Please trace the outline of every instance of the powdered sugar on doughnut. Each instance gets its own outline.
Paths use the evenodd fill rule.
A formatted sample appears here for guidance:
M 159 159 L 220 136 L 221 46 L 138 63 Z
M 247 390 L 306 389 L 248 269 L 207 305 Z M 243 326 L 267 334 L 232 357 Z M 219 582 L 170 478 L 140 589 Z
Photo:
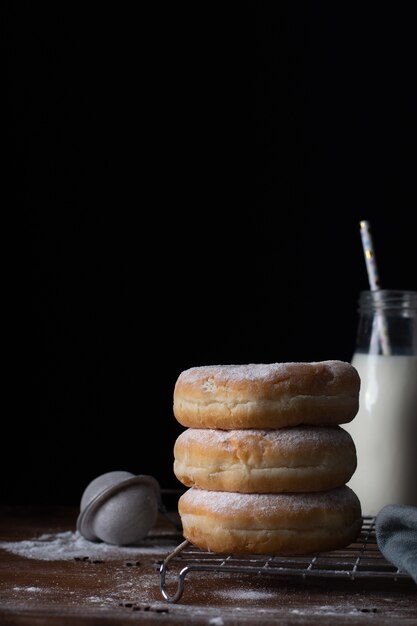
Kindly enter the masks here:
M 251 512 L 255 518 L 259 515 L 274 515 L 282 510 L 286 510 L 286 515 L 295 515 L 315 510 L 329 510 L 336 512 L 345 510 L 348 502 L 349 506 L 358 499 L 350 488 L 344 486 L 328 491 L 297 494 L 261 494 L 255 493 L 247 494 L 228 492 L 209 491 L 192 487 L 186 493 L 182 495 L 180 500 L 202 511 L 209 511 L 220 516 L 232 517 L 233 513 Z
M 177 420 L 184 426 L 198 428 L 238 429 L 255 428 L 278 428 L 303 424 L 331 426 L 349 422 L 358 412 L 360 381 L 358 373 L 351 364 L 343 361 L 330 360 L 318 362 L 289 362 L 285 363 L 229 365 L 213 365 L 192 367 L 180 374 L 175 384 L 173 411 Z
M 350 371 L 352 367 L 349 363 L 336 360 L 317 362 L 290 362 L 265 364 L 261 363 L 196 366 L 183 371 L 179 378 L 183 383 L 194 384 L 201 383 L 204 389 L 210 392 L 215 391 L 217 381 L 222 384 L 237 383 L 248 381 L 258 381 L 266 382 L 283 381 L 290 378 L 294 371 L 310 373 L 315 370 L 322 375 L 326 373 L 329 380 L 346 371 Z M 205 382 L 201 382 L 203 377 Z
M 307 446 L 311 449 L 321 449 L 325 446 L 337 447 L 349 445 L 352 441 L 350 434 L 339 426 L 329 427 L 311 426 L 299 426 L 297 427 L 285 427 L 278 429 L 223 430 L 219 429 L 189 429 L 179 436 L 185 440 L 190 439 L 190 446 L 194 441 L 211 446 L 221 446 L 225 449 L 231 449 L 242 442 L 246 442 L 251 438 L 257 441 L 261 438 L 280 449 L 280 451 L 290 453 L 298 448 Z

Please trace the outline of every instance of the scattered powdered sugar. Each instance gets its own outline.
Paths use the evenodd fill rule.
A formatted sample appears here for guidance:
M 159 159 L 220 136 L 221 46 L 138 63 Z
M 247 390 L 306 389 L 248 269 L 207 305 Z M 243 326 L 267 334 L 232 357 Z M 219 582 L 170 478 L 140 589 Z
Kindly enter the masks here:
M 40 560 L 50 561 L 69 560 L 78 558 L 87 559 L 115 560 L 126 557 L 134 557 L 139 554 L 166 554 L 172 546 L 164 545 L 143 544 L 136 546 L 119 546 L 102 543 L 94 543 L 86 539 L 77 531 L 67 531 L 58 533 L 44 534 L 36 538 L 14 542 L 0 542 L 0 548 L 26 558 Z
M 213 617 L 215 618 L 211 618 L 208 623 L 209 625 L 210 626 L 224 626 L 224 622 L 222 618 L 223 617 Z
M 113 602 L 113 598 L 105 598 L 98 596 L 90 596 L 86 599 L 91 603 L 98 604 L 102 604 L 107 601 Z
M 43 588 L 34 586 L 15 586 L 14 588 L 13 586 L 13 591 L 17 591 L 20 592 L 24 591 L 32 593 L 42 592 L 45 591 Z
M 309 606 L 304 608 L 298 608 L 290 609 L 290 613 L 296 615 L 304 616 L 321 615 L 353 615 L 358 613 L 358 608 L 353 608 L 329 606 Z
M 215 595 L 228 599 L 239 601 L 247 600 L 250 601 L 266 600 L 276 595 L 276 592 L 269 591 L 265 591 L 249 589 L 239 589 L 229 590 L 231 589 L 223 591 L 217 591 Z

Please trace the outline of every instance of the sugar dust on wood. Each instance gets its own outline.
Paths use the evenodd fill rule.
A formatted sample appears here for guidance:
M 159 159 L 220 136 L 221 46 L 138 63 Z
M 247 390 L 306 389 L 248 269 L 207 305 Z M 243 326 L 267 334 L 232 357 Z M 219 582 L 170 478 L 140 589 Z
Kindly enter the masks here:
M 90 563 L 98 563 L 107 560 L 129 559 L 129 564 L 139 563 L 136 557 L 142 554 L 166 555 L 175 545 L 171 543 L 163 545 L 158 545 L 150 543 L 134 546 L 117 546 L 104 543 L 94 543 L 89 541 L 77 532 L 67 531 L 65 532 L 43 534 L 36 538 L 14 542 L 0 542 L 0 548 L 26 558 L 47 561 L 75 560 Z

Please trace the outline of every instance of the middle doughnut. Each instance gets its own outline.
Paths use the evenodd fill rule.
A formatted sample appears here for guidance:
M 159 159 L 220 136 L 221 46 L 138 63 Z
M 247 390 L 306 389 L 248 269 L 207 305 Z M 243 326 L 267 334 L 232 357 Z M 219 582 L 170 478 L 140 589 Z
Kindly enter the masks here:
M 188 429 L 179 435 L 174 445 L 174 475 L 186 486 L 215 491 L 228 491 L 244 493 L 312 492 L 329 490 L 346 484 L 354 473 L 357 462 L 355 445 L 349 433 L 340 427 L 300 426 L 267 430 L 256 429 L 244 430 Z

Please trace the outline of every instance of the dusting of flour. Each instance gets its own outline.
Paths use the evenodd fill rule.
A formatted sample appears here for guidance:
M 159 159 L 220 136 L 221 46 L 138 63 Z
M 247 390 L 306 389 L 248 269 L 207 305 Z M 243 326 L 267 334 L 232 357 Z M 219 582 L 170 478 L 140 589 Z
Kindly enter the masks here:
M 143 545 L 124 547 L 102 543 L 94 543 L 86 539 L 78 532 L 67 531 L 65 532 L 43 534 L 36 538 L 14 542 L 0 542 L 0 548 L 26 558 L 39 560 L 50 561 L 70 560 L 80 558 L 107 560 L 114 560 L 132 557 L 142 554 L 166 555 L 169 545 Z

